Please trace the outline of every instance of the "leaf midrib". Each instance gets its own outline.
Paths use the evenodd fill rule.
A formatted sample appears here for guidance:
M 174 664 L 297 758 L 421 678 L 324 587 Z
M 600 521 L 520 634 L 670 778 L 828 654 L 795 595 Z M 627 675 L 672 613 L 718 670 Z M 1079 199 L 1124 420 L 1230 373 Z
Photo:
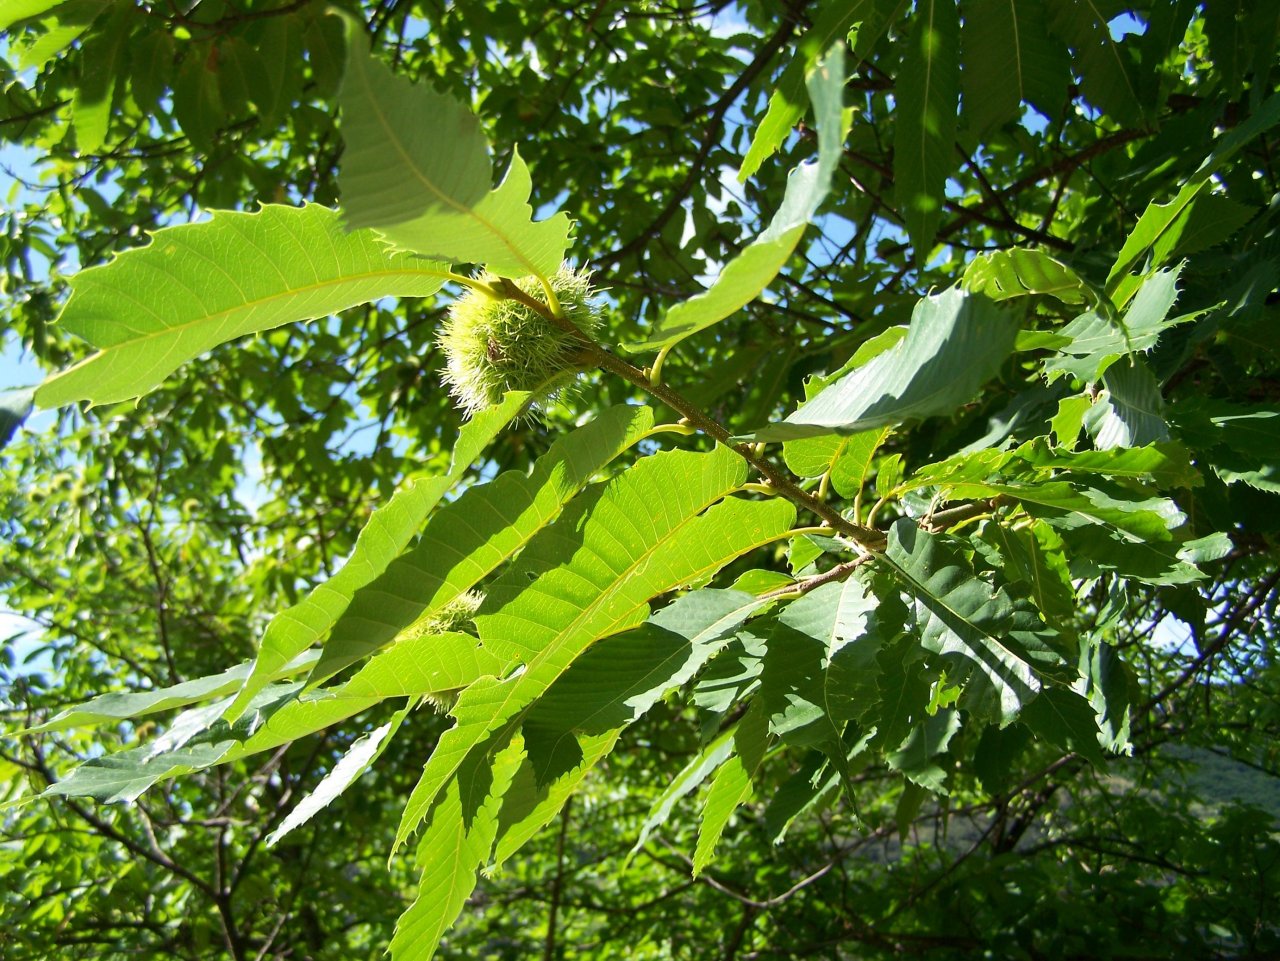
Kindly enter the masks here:
M 1118 43 L 1112 36 L 1108 27 L 1108 19 L 1104 17 L 1093 0 L 1085 0 L 1094 17 L 1095 24 L 1100 26 L 1105 48 L 1115 61 L 1123 78 L 1130 97 L 1135 102 L 1139 101 L 1137 95 L 1133 88 L 1124 60 L 1120 55 Z
M 1008 0 L 1010 9 L 1011 23 L 1013 35 L 1013 53 L 1017 78 L 1019 102 L 1026 100 L 1026 87 L 1024 75 L 1017 7 L 1017 0 Z
M 928 119 L 931 102 L 933 98 L 932 73 L 935 56 L 934 24 L 937 0 L 930 0 L 927 24 L 925 28 L 929 45 L 929 54 L 925 59 L 924 94 L 920 119 L 922 135 L 920 139 L 920 168 L 922 172 L 928 171 L 928 145 L 930 138 Z
M 185 322 L 133 337 L 101 349 L 89 357 L 57 375 L 60 378 L 86 365 L 107 353 L 165 338 L 171 335 L 179 337 L 194 327 L 228 317 L 242 311 L 251 311 L 268 304 L 330 287 L 339 287 L 382 277 L 414 276 L 443 278 L 445 272 L 417 269 L 371 271 L 345 275 L 339 278 L 295 287 L 266 296 L 243 302 L 232 307 L 199 316 Z M 250 331 L 235 336 L 242 336 Z
M 941 596 L 931 588 L 919 580 L 903 566 L 895 561 L 890 561 L 891 565 L 900 576 L 919 592 L 918 598 L 931 598 L 940 609 L 961 622 L 971 627 L 979 636 L 988 640 L 1011 658 L 1025 665 L 1034 676 L 1039 674 L 1034 665 L 1020 657 L 1012 650 L 1003 644 L 999 638 L 954 608 Z M 963 642 L 969 644 L 968 640 L 955 632 L 948 623 L 947 628 Z

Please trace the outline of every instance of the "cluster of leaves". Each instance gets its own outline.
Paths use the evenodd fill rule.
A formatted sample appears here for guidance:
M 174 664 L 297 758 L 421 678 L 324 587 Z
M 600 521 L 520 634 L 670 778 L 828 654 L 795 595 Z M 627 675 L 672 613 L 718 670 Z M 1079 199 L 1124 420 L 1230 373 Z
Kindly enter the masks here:
M 34 391 L 34 403 L 96 405 L 64 419 L 61 441 L 87 467 L 33 443 L 7 484 L 12 542 L 30 548 L 6 567 L 5 591 L 48 631 L 70 693 L 112 685 L 116 661 L 144 689 L 29 717 L 14 769 L 26 767 L 46 798 L 4 817 L 30 860 L 57 805 L 167 873 L 172 900 L 143 921 L 169 951 L 199 951 L 218 936 L 233 957 L 268 956 L 283 926 L 321 888 L 350 886 L 312 871 L 319 813 L 369 769 L 376 800 L 320 813 L 378 829 L 391 852 L 416 851 L 350 907 L 346 950 L 378 949 L 389 901 L 383 884 L 410 891 L 389 943 L 392 956 L 520 951 L 540 931 L 548 958 L 562 938 L 603 956 L 702 956 L 700 911 L 673 925 L 671 901 L 689 888 L 651 884 L 579 856 L 582 890 L 598 890 L 567 931 L 570 827 L 612 849 L 620 836 L 652 880 L 675 868 L 700 882 L 688 898 L 724 899 L 742 916 L 723 953 L 792 936 L 794 957 L 836 938 L 890 956 L 912 947 L 1031 955 L 1055 939 L 1062 955 L 1189 950 L 1266 955 L 1280 861 L 1267 817 L 1234 809 L 1209 815 L 1155 773 L 1160 745 L 1174 738 L 1272 772 L 1276 352 L 1267 335 L 1279 278 L 1272 157 L 1279 12 L 1190 2 L 1102 10 L 1094 3 L 875 1 L 732 9 L 742 33 L 707 30 L 708 11 L 606 5 L 544 45 L 483 4 L 433 19 L 426 39 L 403 19 L 397 57 L 479 90 L 504 142 L 527 144 L 543 195 L 514 148 L 497 187 L 483 123 L 453 94 L 411 82 L 370 51 L 366 26 L 379 32 L 404 10 L 320 17 L 309 4 L 206 3 L 168 19 L 138 6 L 36 1 L 18 4 L 10 119 L 82 179 L 147 190 L 147 217 L 109 215 L 88 186 L 63 212 L 84 264 L 137 230 L 174 220 L 174 194 L 209 206 L 248 206 L 245 183 L 269 197 L 320 201 L 216 212 L 210 220 L 157 229 L 147 245 L 80 272 L 48 328 L 47 281 L 29 263 L 48 214 L 10 215 L 11 290 L 38 353 L 54 362 L 72 356 L 69 332 L 98 349 Z M 540 426 L 519 417 L 535 397 L 516 390 L 461 425 L 438 388 L 424 386 L 436 293 L 462 287 L 533 310 L 602 372 Z M 547 906 L 515 897 L 447 937 L 481 874 L 506 871 L 518 895 L 523 862 L 555 866 Z M 562 260 L 591 258 L 610 286 L 607 318 L 597 334 L 565 316 L 554 283 Z M 183 821 L 182 783 L 213 796 L 212 832 L 166 852 L 151 827 Z M 73 918 L 38 869 L 9 867 L 32 924 Z M 1068 918 L 1043 908 L 1044 890 L 1083 890 L 1099 902 L 1143 881 L 1113 912 Z M 614 71 L 607 22 L 690 86 L 674 101 L 633 53 Z M 281 492 L 253 517 L 234 465 L 251 445 Z M 290 779 L 275 754 L 250 795 L 228 787 L 229 774 L 295 742 L 316 744 Z M 159 144 L 179 133 L 203 161 L 192 184 L 158 176 Z M 245 934 L 235 906 L 279 884 L 270 935 Z M 75 798 L 134 803 L 146 843 Z M 169 937 L 184 896 L 201 896 L 217 911 L 206 926 Z M 103 620 L 92 584 L 126 584 L 138 600 Z M 263 844 L 308 853 L 245 882 Z M 528 131 L 550 115 L 580 141 L 557 149 Z M 269 799 L 262 829 L 235 840 L 237 819 L 254 820 L 248 797 Z M 372 453 L 354 454 L 353 429 L 372 411 Z M 404 455 L 426 466 L 384 498 Z M 877 849 L 900 865 L 891 885 L 873 867 Z M 724 200 L 724 173 L 737 168 L 742 201 Z M 184 868 L 185 857 L 215 861 L 212 881 Z M 540 66 L 570 50 L 576 74 Z M 1161 638 L 1176 620 L 1190 634 L 1182 647 Z M 46 746 L 85 760 L 59 771 Z M 213 347 L 260 334 L 237 355 Z M 34 709 L 43 685 L 16 684 Z

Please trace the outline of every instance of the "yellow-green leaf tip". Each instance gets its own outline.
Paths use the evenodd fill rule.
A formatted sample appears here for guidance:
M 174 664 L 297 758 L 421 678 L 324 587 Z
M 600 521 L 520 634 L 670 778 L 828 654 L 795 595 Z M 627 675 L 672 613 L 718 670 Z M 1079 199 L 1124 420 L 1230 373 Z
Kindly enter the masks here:
M 555 400 L 584 367 L 579 360 L 581 343 L 573 333 L 517 299 L 495 297 L 483 287 L 470 290 L 453 305 L 442 327 L 439 343 L 447 358 L 443 378 L 459 407 L 469 415 L 497 405 L 507 391 L 528 391 L 532 394 L 531 407 L 542 407 Z M 601 321 L 588 270 L 578 271 L 564 266 L 549 280 L 564 316 L 586 335 L 593 336 Z M 545 292 L 539 278 L 530 276 L 511 282 L 532 299 L 545 303 Z M 479 279 L 490 288 L 501 290 L 502 281 L 487 273 Z

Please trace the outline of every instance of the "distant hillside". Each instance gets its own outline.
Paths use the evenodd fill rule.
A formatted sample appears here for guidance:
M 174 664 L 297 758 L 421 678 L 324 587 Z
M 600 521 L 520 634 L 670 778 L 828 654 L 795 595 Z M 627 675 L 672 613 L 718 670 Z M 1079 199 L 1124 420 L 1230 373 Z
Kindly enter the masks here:
M 1219 804 L 1233 802 L 1249 804 L 1267 811 L 1280 823 L 1280 779 L 1235 760 L 1207 749 L 1182 746 L 1169 746 L 1164 749 L 1164 755 L 1191 763 L 1185 775 L 1185 783 L 1206 801 Z

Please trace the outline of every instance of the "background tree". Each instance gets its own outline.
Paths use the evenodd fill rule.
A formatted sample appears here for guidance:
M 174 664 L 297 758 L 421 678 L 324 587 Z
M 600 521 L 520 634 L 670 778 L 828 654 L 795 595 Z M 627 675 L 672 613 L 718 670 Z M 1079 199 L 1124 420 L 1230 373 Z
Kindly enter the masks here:
M 312 2 L 19 0 L 6 7 L 1 136 L 16 146 L 4 224 L 7 342 L 59 370 L 102 349 L 79 373 L 51 377 L 35 400 L 62 410 L 49 431 L 23 430 L 5 451 L 3 592 L 33 629 L 6 642 L 6 795 L 65 794 L 4 811 L 5 957 L 358 957 L 392 951 L 423 958 L 458 907 L 433 884 L 446 871 L 462 897 L 480 865 L 503 858 L 438 949 L 443 956 L 738 957 L 760 956 L 1267 957 L 1276 954 L 1276 350 L 1276 36 L 1280 15 L 1269 3 L 887 2 L 784 4 L 348 4 L 349 27 Z M 606 289 L 599 329 L 572 362 L 590 367 L 563 402 L 507 424 L 521 400 L 465 422 L 441 383 L 440 325 L 475 262 L 502 276 L 553 272 L 562 252 Z M 659 543 L 671 582 L 645 569 L 579 604 L 601 612 L 629 589 L 638 607 L 582 635 L 583 650 L 432 806 L 417 787 L 421 765 L 473 716 L 488 677 L 514 678 L 507 617 L 546 613 L 524 587 L 588 573 L 575 547 L 654 548 L 622 521 L 650 515 L 690 524 L 699 536 Z M 307 310 L 287 283 L 281 311 L 251 318 L 232 347 L 207 310 L 191 326 L 208 335 L 176 375 L 129 345 L 156 304 L 180 311 L 288 269 L 288 235 L 387 265 L 401 286 L 345 292 L 350 310 Z M 458 158 L 484 204 L 520 149 L 541 223 L 515 219 L 507 245 L 477 253 L 431 201 L 388 215 L 373 187 L 391 181 L 405 207 L 429 154 Z M 536 523 L 494 528 L 479 619 L 441 618 L 419 582 L 394 604 L 394 554 L 433 558 L 488 506 L 523 492 L 545 499 Z M 475 642 L 501 663 L 407 699 L 380 687 L 350 716 L 323 716 L 364 664 L 401 653 L 393 677 Z M 311 820 L 267 847 L 299 800 L 379 751 L 368 773 Z M 545 288 L 490 281 L 493 293 L 556 322 Z M 318 623 L 313 653 L 224 670 L 289 646 L 292 623 Z M 457 140 L 436 136 L 455 109 L 431 88 L 473 107 L 482 125 Z M 147 260 L 210 237 L 201 269 Z M 440 854 L 453 802 L 471 863 Z M 408 829 L 422 829 L 420 859 L 384 856 Z M 371 233 L 454 265 L 433 266 L 389 253 Z M 179 691 L 73 707 L 102 691 L 161 691 Z M 568 450 L 582 460 L 572 483 L 551 469 Z M 370 129 L 382 108 L 419 122 Z M 31 398 L 6 395 L 6 431 Z M 579 782 L 577 763 L 593 749 L 604 756 Z M 728 435 L 769 444 L 729 453 Z

